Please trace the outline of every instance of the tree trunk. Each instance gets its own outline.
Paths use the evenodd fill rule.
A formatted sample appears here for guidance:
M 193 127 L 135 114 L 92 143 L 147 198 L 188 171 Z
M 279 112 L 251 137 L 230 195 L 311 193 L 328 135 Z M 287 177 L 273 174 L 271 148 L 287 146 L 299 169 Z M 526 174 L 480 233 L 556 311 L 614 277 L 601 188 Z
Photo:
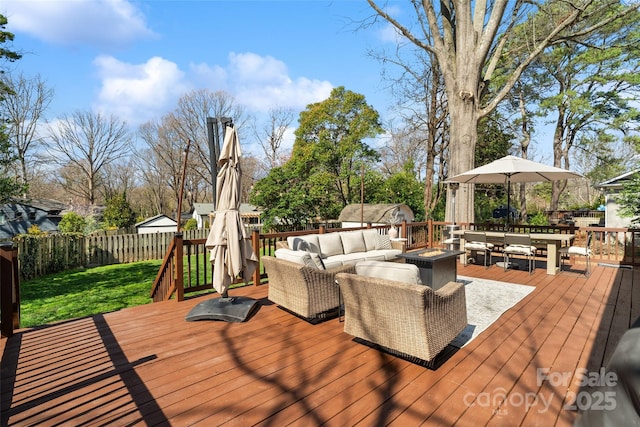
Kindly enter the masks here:
M 474 102 L 473 92 L 460 91 L 460 93 L 448 94 L 450 110 L 450 148 L 449 155 L 448 176 L 451 177 L 467 171 L 474 168 L 475 150 L 477 139 L 477 128 L 478 116 Z M 447 188 L 447 201 L 445 217 L 445 221 L 454 221 L 458 223 L 470 223 L 475 221 L 474 198 L 475 184 L 461 184 L 455 195 L 455 213 L 453 203 L 453 195 L 451 189 Z

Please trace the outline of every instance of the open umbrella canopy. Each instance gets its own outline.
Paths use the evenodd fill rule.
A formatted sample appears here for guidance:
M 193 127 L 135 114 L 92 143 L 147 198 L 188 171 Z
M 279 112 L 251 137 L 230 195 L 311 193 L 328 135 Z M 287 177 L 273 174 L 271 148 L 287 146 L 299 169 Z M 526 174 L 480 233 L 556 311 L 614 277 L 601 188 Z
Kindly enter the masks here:
M 226 297 L 228 288 L 235 278 L 241 274 L 246 283 L 255 270 L 258 261 L 250 243 L 246 238 L 245 229 L 239 214 L 240 202 L 240 183 L 242 174 L 240 164 L 241 150 L 236 130 L 231 126 L 227 126 L 223 145 L 218 162 L 219 171 L 217 177 L 217 200 L 214 219 L 205 246 L 211 250 L 210 260 L 213 265 L 213 286 L 221 296 Z
M 575 178 L 580 178 L 581 174 L 564 169 L 551 166 L 514 156 L 508 155 L 483 166 L 469 170 L 453 177 L 447 179 L 446 183 L 504 183 L 507 188 L 507 212 L 510 212 L 510 186 L 511 182 L 530 182 L 553 181 Z M 509 221 L 509 215 L 507 215 L 507 225 Z
M 530 182 L 553 181 L 565 179 L 578 178 L 582 177 L 578 173 L 514 156 L 506 156 L 488 164 L 462 173 L 453 177 L 448 178 L 446 182 L 469 183 L 500 183 L 521 182 Z

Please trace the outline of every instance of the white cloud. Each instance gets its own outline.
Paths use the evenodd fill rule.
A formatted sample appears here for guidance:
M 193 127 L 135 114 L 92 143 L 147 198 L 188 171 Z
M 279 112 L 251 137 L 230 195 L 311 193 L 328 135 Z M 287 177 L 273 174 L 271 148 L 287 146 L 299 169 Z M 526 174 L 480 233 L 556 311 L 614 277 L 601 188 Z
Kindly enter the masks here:
M 194 89 L 204 88 L 214 91 L 223 90 L 232 95 L 237 103 L 246 107 L 248 111 L 259 115 L 279 107 L 303 110 L 308 104 L 321 101 L 329 97 L 333 86 L 330 82 L 310 79 L 303 77 L 294 79 L 290 77 L 286 65 L 270 56 L 263 57 L 253 53 L 236 54 L 232 52 L 229 56 L 229 63 L 225 65 L 192 64 L 186 72 L 181 70 L 177 64 L 165 58 L 154 57 L 141 64 L 126 63 L 106 54 L 98 57 L 93 61 L 102 84 L 93 108 L 98 111 L 117 115 L 132 124 L 140 124 L 148 120 L 158 118 L 175 108 L 177 100 L 186 93 Z
M 94 62 L 102 82 L 101 88 L 94 106 L 97 111 L 116 115 L 132 124 L 139 124 L 148 120 L 158 118 L 170 110 L 180 96 L 191 89 L 190 84 L 185 81 L 185 76 L 175 63 L 159 57 L 154 57 L 142 64 L 135 65 L 122 62 L 110 56 L 99 56 Z
M 296 109 L 303 109 L 310 103 L 317 102 L 328 98 L 333 87 L 329 81 L 313 80 L 304 77 L 293 79 L 289 76 L 288 69 L 284 63 L 270 56 L 262 56 L 252 53 L 229 53 L 228 84 L 237 101 L 254 111 L 265 112 L 275 107 L 284 107 Z
M 80 44 L 100 47 L 111 46 L 120 47 L 128 44 L 140 38 L 148 38 L 157 36 L 147 26 L 143 15 L 131 2 L 124 0 L 3 0 L 3 13 L 8 19 L 7 30 L 15 32 L 25 32 L 45 42 L 63 45 L 76 45 Z

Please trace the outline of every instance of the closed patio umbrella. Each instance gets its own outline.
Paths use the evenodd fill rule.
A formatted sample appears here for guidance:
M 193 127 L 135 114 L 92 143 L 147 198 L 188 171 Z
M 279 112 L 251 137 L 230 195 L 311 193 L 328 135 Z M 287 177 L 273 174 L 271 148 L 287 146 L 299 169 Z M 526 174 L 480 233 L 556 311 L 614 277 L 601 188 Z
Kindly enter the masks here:
M 187 316 L 187 320 L 214 319 L 232 321 L 243 321 L 253 308 L 256 301 L 252 299 L 243 297 L 228 298 L 228 288 L 236 277 L 242 276 L 245 282 L 251 277 L 258 265 L 258 260 L 246 235 L 239 211 L 240 205 L 240 191 L 241 171 L 240 164 L 241 150 L 236 130 L 233 126 L 227 125 L 223 144 L 218 161 L 217 188 L 217 197 L 215 214 L 205 246 L 210 251 L 210 258 L 213 268 L 213 286 L 222 297 L 202 303 L 203 307 L 196 306 L 192 311 L 197 311 L 192 317 Z

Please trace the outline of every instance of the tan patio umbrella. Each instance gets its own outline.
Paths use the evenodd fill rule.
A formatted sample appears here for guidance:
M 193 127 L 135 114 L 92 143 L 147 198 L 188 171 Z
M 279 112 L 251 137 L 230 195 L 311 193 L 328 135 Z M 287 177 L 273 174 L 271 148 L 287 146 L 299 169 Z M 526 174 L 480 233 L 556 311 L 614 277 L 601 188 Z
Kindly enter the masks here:
M 510 186 L 511 182 L 533 182 L 552 181 L 575 178 L 580 178 L 581 174 L 564 169 L 551 166 L 514 156 L 509 155 L 496 160 L 487 164 L 462 173 L 446 180 L 447 183 L 504 183 L 507 188 L 507 223 L 509 218 L 510 208 Z
M 504 183 L 507 189 L 507 211 L 506 224 L 509 229 L 510 225 L 509 220 L 510 216 L 510 186 L 511 182 L 533 182 L 552 181 L 575 178 L 580 178 L 581 174 L 564 169 L 551 166 L 514 156 L 508 155 L 487 164 L 462 173 L 446 180 L 447 183 Z
M 217 188 L 217 199 L 214 219 L 206 242 L 205 247 L 211 251 L 210 258 L 213 268 L 213 286 L 220 295 L 219 299 L 204 304 L 207 310 L 214 308 L 222 313 L 197 313 L 197 319 L 190 318 L 186 320 L 214 319 L 232 321 L 241 321 L 236 316 L 245 316 L 250 313 L 240 313 L 252 309 L 255 303 L 253 299 L 241 297 L 228 298 L 228 288 L 237 276 L 242 276 L 245 282 L 251 277 L 258 265 L 258 260 L 246 235 L 239 211 L 240 205 L 240 183 L 242 174 L 240 164 L 241 150 L 236 130 L 233 126 L 227 125 L 223 144 L 218 161 Z

